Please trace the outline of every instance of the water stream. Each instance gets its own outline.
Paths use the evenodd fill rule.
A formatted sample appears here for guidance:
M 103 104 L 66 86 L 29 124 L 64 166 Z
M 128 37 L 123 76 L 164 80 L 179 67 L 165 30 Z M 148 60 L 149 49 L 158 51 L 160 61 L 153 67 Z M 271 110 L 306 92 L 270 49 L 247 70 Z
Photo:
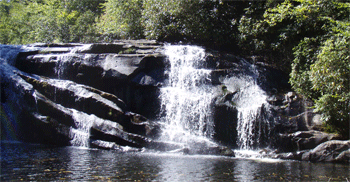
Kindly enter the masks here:
M 268 121 L 265 117 L 263 111 L 264 107 L 270 107 L 266 100 L 267 96 L 265 92 L 259 86 L 256 79 L 260 76 L 255 66 L 243 60 L 242 59 L 241 63 L 245 69 L 245 71 L 232 77 L 228 78 L 223 81 L 224 84 L 227 85 L 227 89 L 232 92 L 236 92 L 234 99 L 234 104 L 238 111 L 237 126 L 237 143 L 240 150 L 250 150 L 257 149 L 262 141 L 260 140 L 269 138 L 269 132 L 272 121 Z
M 188 145 L 205 141 L 209 143 L 213 133 L 213 123 L 211 102 L 214 96 L 214 90 L 209 78 L 211 70 L 201 68 L 205 62 L 205 50 L 202 48 L 194 46 L 166 46 L 164 52 L 168 57 L 169 67 L 167 73 L 168 79 L 165 86 L 161 90 L 160 98 L 162 111 L 161 115 L 161 119 L 165 124 L 161 138 L 162 140 L 167 141 L 179 142 Z
M 204 69 L 206 62 L 205 58 L 206 54 L 203 48 L 195 46 L 166 46 L 164 52 L 168 57 L 168 61 L 170 65 L 167 72 L 168 80 L 165 87 L 162 88 L 160 98 L 162 102 L 162 112 L 161 119 L 165 124 L 162 137 L 163 140 L 186 143 L 194 142 L 201 140 L 210 141 L 214 133 L 213 108 L 213 100 L 218 93 L 217 88 L 212 85 L 210 78 L 211 70 Z M 270 122 L 263 117 L 262 108 L 268 106 L 266 93 L 260 88 L 257 82 L 259 74 L 255 66 L 241 59 L 242 73 L 223 79 L 222 83 L 227 86 L 228 91 L 236 93 L 233 98 L 234 106 L 238 111 L 237 126 L 237 144 L 242 151 L 257 149 L 261 140 L 269 138 Z M 235 118 L 231 118 L 231 122 L 235 122 Z
M 88 115 L 84 113 L 82 113 L 76 110 L 72 109 L 74 122 L 76 127 L 76 128 L 71 127 L 70 130 L 70 135 L 72 139 L 71 142 L 72 146 L 87 147 L 89 147 L 89 143 L 90 133 L 91 128 L 95 120 L 100 119 L 93 115 Z

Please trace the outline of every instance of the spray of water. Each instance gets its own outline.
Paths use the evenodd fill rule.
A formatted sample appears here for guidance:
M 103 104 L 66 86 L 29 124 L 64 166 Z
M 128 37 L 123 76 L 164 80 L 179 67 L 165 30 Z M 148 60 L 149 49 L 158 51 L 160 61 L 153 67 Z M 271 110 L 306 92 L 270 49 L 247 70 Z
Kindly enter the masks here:
M 257 70 L 254 65 L 248 63 L 242 60 L 242 64 L 245 71 L 241 74 L 225 79 L 223 83 L 228 86 L 228 89 L 233 92 L 237 92 L 234 99 L 235 105 L 238 111 L 237 126 L 237 144 L 241 150 L 252 150 L 258 147 L 260 143 L 262 138 L 266 139 L 266 131 L 264 131 L 265 126 L 269 129 L 270 125 L 269 121 L 265 120 L 262 113 L 262 108 L 268 104 L 266 100 L 267 96 L 265 92 L 261 89 L 257 83 L 257 79 L 259 75 Z
M 205 62 L 205 52 L 203 48 L 192 46 L 166 46 L 164 53 L 168 56 L 168 60 L 170 65 L 167 72 L 168 80 L 166 86 L 162 88 L 160 96 L 162 113 L 161 114 L 161 119 L 165 125 L 162 136 L 162 140 L 184 143 L 188 144 L 194 141 L 207 140 L 213 135 L 213 124 L 211 104 L 214 96 L 212 87 L 209 78 L 211 70 L 201 68 Z
M 86 114 L 73 109 L 72 108 L 74 123 L 76 128 L 71 127 L 70 130 L 70 137 L 73 139 L 69 142 L 71 142 L 71 145 L 75 146 L 84 147 L 89 147 L 89 143 L 90 133 L 91 128 L 94 122 L 97 118 L 96 116 L 92 115 L 88 115 Z

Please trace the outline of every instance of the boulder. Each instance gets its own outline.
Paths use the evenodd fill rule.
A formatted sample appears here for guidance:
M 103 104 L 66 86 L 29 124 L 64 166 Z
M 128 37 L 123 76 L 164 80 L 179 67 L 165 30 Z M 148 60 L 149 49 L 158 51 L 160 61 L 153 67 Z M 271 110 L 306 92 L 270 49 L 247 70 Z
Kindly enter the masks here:
M 306 161 L 319 162 L 331 162 L 344 163 L 349 164 L 350 142 L 350 140 L 344 141 L 336 140 L 332 140 L 334 141 L 328 141 L 323 143 L 319 145 L 315 148 L 310 151 L 303 154 L 302 156 L 302 160 Z
M 343 163 L 350 164 L 350 149 L 347 150 L 342 152 L 336 157 L 334 161 L 339 163 Z
M 302 150 L 304 151 L 289 152 L 285 153 L 281 153 L 269 156 L 272 158 L 282 159 L 289 160 L 302 160 L 302 155 L 307 152 L 309 151 L 307 150 Z
M 303 150 L 312 149 L 319 145 L 319 144 L 332 140 L 339 139 L 339 137 L 338 136 L 334 134 L 330 134 L 318 131 L 310 130 L 312 131 L 299 131 L 292 134 L 289 134 L 289 136 L 295 148 L 295 150 Z
M 233 150 L 227 147 L 221 146 L 214 146 L 210 147 L 198 149 L 190 147 L 186 147 L 178 150 L 174 150 L 177 152 L 182 152 L 183 154 L 192 155 L 200 154 L 203 155 L 216 155 L 220 156 L 235 157 L 235 154 Z

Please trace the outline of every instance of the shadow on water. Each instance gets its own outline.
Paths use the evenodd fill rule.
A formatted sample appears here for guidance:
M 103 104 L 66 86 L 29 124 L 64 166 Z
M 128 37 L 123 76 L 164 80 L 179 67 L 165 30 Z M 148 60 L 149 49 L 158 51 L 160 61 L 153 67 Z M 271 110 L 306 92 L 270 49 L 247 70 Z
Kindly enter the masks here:
M 58 181 L 56 180 L 68 181 L 72 180 L 77 181 L 97 180 L 106 181 L 133 181 L 137 180 L 144 181 L 329 181 L 344 181 L 349 180 L 349 166 L 329 163 L 315 163 L 291 161 L 258 159 L 250 159 L 236 158 L 202 155 L 186 155 L 175 153 L 154 153 L 148 152 L 126 153 L 122 153 L 111 150 L 105 150 L 81 148 L 77 147 L 57 147 L 10 142 L 1 142 L 1 181 Z

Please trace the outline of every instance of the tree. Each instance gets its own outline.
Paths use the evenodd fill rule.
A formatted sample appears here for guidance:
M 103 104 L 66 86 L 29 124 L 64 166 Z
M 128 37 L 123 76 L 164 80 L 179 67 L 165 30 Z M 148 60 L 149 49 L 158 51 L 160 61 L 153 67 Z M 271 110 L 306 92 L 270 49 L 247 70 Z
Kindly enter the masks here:
M 29 9 L 26 7 L 27 3 L 24 1 L 17 2 L 15 1 L 0 1 L 0 13 L 1 17 L 0 30 L 1 34 L 0 35 L 0 43 L 5 44 L 21 44 L 27 40 L 29 35 L 28 36 L 28 31 L 29 33 L 31 29 L 31 25 L 29 22 L 29 18 L 31 13 Z
M 24 44 L 36 42 L 80 42 L 95 41 L 98 36 L 95 32 L 95 27 L 96 17 L 98 17 L 102 11 L 99 4 L 105 2 L 104 0 L 22 0 L 20 1 L 0 1 L 1 20 L 0 27 L 1 34 L 0 37 L 0 43 L 7 44 Z
M 272 64 L 279 66 L 284 65 L 284 69 L 290 71 L 290 82 L 293 88 L 300 94 L 307 98 L 312 99 L 315 103 L 315 111 L 323 114 L 323 119 L 328 128 L 330 128 L 346 137 L 349 137 L 349 91 L 349 81 L 350 77 L 349 60 L 349 48 L 350 26 L 349 22 L 350 8 L 350 3 L 336 0 L 322 0 L 318 1 L 310 0 L 300 0 L 291 2 L 287 0 L 265 9 L 261 16 L 247 16 L 243 16 L 240 22 L 240 40 L 243 46 L 248 47 L 244 50 L 261 55 L 266 56 L 272 60 Z M 249 11 L 245 13 L 249 15 Z
M 35 12 L 35 16 L 32 17 L 32 22 L 35 26 L 33 39 L 40 42 L 85 42 L 90 40 L 93 41 L 98 36 L 93 32 L 97 32 L 94 29 L 94 25 L 96 21 L 96 18 L 101 12 L 99 4 L 105 1 L 103 0 L 84 0 L 80 1 L 76 0 L 43 0 L 41 1 L 33 2 L 31 8 Z
M 108 40 L 119 38 L 127 39 L 130 38 L 136 39 L 144 37 L 143 32 L 142 22 L 141 21 L 143 0 L 109 0 L 103 4 L 104 9 L 104 13 L 97 23 L 97 27 L 101 34 L 103 34 Z
M 350 31 L 348 31 L 346 35 L 338 34 L 326 40 L 320 48 L 320 51 L 315 62 L 311 67 L 310 73 L 310 77 L 312 84 L 312 89 L 321 93 L 321 96 L 315 99 L 316 105 L 316 111 L 323 113 L 323 119 L 329 129 L 337 132 L 349 138 L 350 106 L 350 35 Z
M 145 35 L 147 38 L 173 42 L 179 41 L 192 42 L 204 45 L 211 48 L 220 49 L 225 49 L 229 51 L 234 51 L 237 44 L 236 37 L 238 35 L 237 20 L 241 17 L 244 8 L 248 6 L 248 2 L 240 1 L 226 1 L 212 0 L 208 1 L 194 0 L 182 1 L 184 0 L 166 0 L 162 1 L 152 0 L 145 0 L 143 6 L 144 8 L 142 17 L 145 29 Z

